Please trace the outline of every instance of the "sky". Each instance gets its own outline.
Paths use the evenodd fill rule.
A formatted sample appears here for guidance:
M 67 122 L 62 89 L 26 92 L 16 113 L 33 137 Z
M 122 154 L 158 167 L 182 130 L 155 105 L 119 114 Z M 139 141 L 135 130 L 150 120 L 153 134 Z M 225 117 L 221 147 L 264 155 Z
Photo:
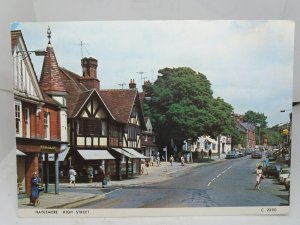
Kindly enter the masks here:
M 167 67 L 189 67 L 196 71 L 204 74 L 211 83 L 214 97 L 220 97 L 233 106 L 235 113 L 242 114 L 249 110 L 264 113 L 267 117 L 268 126 L 288 122 L 292 106 L 293 57 L 294 51 L 294 23 L 290 21 L 205 21 L 155 21 L 117 21 L 40 23 L 15 23 L 10 27 L 22 31 L 28 50 L 46 49 L 48 41 L 47 34 L 47 29 L 50 25 L 51 33 L 51 41 L 59 65 L 80 75 L 82 74 L 81 63 L 81 53 L 85 57 L 95 57 L 98 61 L 98 79 L 100 80 L 102 89 L 111 89 L 122 88 L 121 84 L 125 84 L 124 88 L 128 88 L 129 81 L 134 78 L 140 91 L 143 80 L 156 81 L 158 70 Z M 37 76 L 40 77 L 43 57 L 31 56 Z M 81 52 L 80 42 L 84 43 Z M 286 109 L 284 113 L 279 111 Z

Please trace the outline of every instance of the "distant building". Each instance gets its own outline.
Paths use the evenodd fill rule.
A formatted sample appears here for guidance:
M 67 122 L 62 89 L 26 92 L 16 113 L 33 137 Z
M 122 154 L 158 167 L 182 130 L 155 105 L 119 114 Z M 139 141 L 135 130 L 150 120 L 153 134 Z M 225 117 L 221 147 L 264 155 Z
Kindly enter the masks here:
M 243 121 L 243 117 L 240 115 L 235 115 L 235 119 L 237 124 L 238 129 L 244 134 L 245 138 L 245 146 L 240 146 L 243 147 L 244 147 L 248 149 L 254 149 L 256 144 L 256 128 L 254 124 L 247 122 Z
M 146 126 L 147 130 L 143 131 L 142 134 L 142 140 L 141 144 L 142 150 L 142 154 L 143 154 L 148 157 L 155 156 L 157 155 L 158 149 L 158 148 L 155 142 L 155 135 L 153 131 L 151 122 L 149 117 L 145 117 Z

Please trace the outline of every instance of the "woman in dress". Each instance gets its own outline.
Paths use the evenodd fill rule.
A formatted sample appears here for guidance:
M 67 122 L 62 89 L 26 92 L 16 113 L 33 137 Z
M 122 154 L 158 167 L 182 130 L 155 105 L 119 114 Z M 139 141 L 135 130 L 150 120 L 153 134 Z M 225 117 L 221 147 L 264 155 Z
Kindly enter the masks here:
M 40 204 L 39 197 L 39 184 L 41 183 L 41 179 L 38 176 L 37 172 L 35 172 L 34 171 L 33 176 L 31 180 L 31 189 L 30 204 L 34 204 L 32 205 L 37 206 Z
M 256 170 L 256 182 L 255 189 L 260 190 L 260 186 L 262 175 L 262 167 L 263 166 L 259 165 Z

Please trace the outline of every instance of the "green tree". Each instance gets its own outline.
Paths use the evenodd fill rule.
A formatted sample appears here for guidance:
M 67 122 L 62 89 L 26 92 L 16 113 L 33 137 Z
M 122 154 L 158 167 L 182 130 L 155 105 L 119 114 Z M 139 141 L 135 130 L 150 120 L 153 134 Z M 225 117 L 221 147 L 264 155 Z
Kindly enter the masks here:
M 255 112 L 250 110 L 246 112 L 243 119 L 246 121 L 251 123 L 255 125 L 256 127 L 259 123 L 261 128 L 266 128 L 267 126 L 267 115 L 266 117 L 263 113 Z
M 179 68 L 166 68 L 158 71 L 163 76 L 159 76 L 155 83 L 148 88 L 148 94 L 152 98 L 144 104 L 144 111 L 146 115 L 151 117 L 154 129 L 157 135 L 157 139 L 162 147 L 170 144 L 170 140 L 173 139 L 175 144 L 179 147 L 183 146 L 183 141 L 188 139 L 192 141 L 196 140 L 201 135 L 206 134 L 215 137 L 222 133 L 230 135 L 234 129 L 235 123 L 231 115 L 232 111 L 232 107 L 221 98 L 214 99 L 212 94 L 211 85 L 205 75 L 194 71 L 190 68 L 184 67 Z

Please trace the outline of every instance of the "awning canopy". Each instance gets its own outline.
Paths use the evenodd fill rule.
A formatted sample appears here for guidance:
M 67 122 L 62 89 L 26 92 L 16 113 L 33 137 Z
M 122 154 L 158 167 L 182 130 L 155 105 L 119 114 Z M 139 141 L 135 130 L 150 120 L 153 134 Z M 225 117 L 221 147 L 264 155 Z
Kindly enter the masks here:
M 86 160 L 99 160 L 112 159 L 116 159 L 106 150 L 78 150 L 78 153 Z
M 138 158 L 132 154 L 131 154 L 124 150 L 119 148 L 112 148 L 113 150 L 129 158 Z
M 65 150 L 59 153 L 58 154 L 58 160 L 60 161 L 64 161 L 70 149 L 70 147 L 67 147 Z M 55 154 L 51 153 L 52 154 L 48 154 L 48 161 L 55 161 Z M 42 154 L 42 161 L 45 161 L 45 154 Z
M 19 156 L 28 156 L 26 154 L 21 151 L 17 149 L 16 150 L 16 155 Z
M 130 148 L 123 148 L 124 150 L 133 155 L 134 155 L 134 158 L 146 159 L 150 158 L 143 155 L 135 150 Z
M 68 154 L 70 147 L 67 147 L 66 149 L 58 154 L 58 160 L 60 161 L 64 161 L 66 157 L 67 153 Z M 55 161 L 55 159 L 54 154 L 48 154 L 48 161 Z

